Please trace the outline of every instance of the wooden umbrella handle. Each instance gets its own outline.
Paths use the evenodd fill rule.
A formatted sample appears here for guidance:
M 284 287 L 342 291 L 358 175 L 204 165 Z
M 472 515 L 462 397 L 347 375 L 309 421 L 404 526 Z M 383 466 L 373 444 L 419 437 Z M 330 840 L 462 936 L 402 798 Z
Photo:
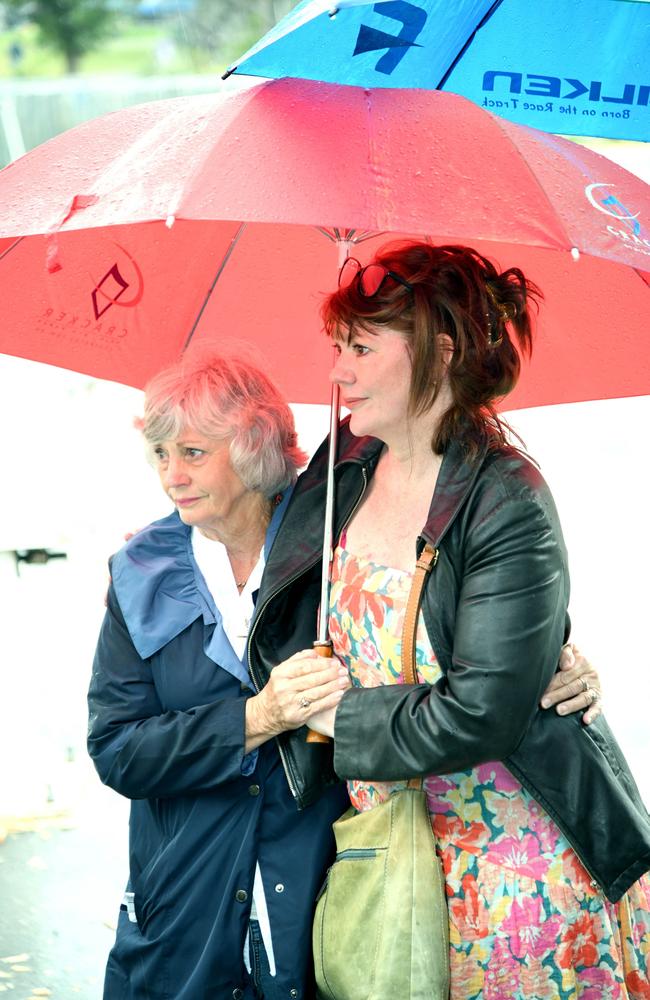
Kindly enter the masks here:
M 330 640 L 324 641 L 316 641 L 313 645 L 318 656 L 328 658 L 332 658 L 332 645 Z M 306 742 L 312 744 L 327 744 L 331 742 L 330 737 L 308 729 Z

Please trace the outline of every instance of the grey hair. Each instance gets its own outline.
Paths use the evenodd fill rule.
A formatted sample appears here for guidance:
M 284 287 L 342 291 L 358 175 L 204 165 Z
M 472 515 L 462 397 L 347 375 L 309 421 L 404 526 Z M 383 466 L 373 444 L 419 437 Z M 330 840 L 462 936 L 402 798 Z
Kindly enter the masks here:
M 137 422 L 150 449 L 165 441 L 178 438 L 189 426 L 208 438 L 228 441 L 232 468 L 247 488 L 272 498 L 295 482 L 300 468 L 306 464 L 307 456 L 298 446 L 292 411 L 273 384 L 262 371 L 246 360 L 218 353 L 213 349 L 194 348 L 174 364 L 158 373 L 146 384 L 144 418 Z

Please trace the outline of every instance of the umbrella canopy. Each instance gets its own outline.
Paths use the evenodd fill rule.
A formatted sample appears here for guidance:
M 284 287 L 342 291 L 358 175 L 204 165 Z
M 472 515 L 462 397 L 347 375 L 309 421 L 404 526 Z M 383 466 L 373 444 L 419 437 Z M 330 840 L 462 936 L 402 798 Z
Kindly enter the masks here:
M 367 87 L 418 87 L 456 92 L 510 120 L 551 132 L 648 141 L 650 137 L 650 79 L 647 72 L 650 47 L 650 3 L 644 0 L 453 0 L 303 0 L 227 71 L 273 78 L 289 76 Z
M 340 240 L 361 241 L 354 254 L 364 260 L 393 233 L 474 245 L 506 267 L 517 263 L 545 292 L 536 357 L 508 407 L 648 393 L 650 386 L 650 352 L 648 343 L 650 186 L 602 157 L 569 142 L 508 123 L 455 95 L 432 91 L 377 91 L 282 79 L 235 93 L 182 98 L 129 108 L 85 124 L 39 147 L 0 173 L 0 350 L 137 386 L 196 338 L 208 335 L 257 343 L 278 385 L 296 402 L 326 401 L 330 352 L 317 315 L 320 298 L 335 285 Z

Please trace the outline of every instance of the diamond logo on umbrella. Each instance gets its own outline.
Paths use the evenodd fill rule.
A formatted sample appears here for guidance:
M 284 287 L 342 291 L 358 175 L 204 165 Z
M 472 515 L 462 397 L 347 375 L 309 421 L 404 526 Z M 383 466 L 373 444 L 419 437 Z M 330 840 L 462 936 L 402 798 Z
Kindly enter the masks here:
M 122 268 L 131 270 L 133 272 L 131 281 L 124 277 L 118 262 L 114 263 L 95 286 L 91 294 L 94 315 L 96 320 L 106 313 L 112 305 L 118 305 L 124 307 L 134 307 L 141 301 L 144 285 L 142 274 L 136 263 L 129 253 L 117 244 L 114 245 L 125 255 L 126 259 L 122 261 Z M 122 296 L 134 283 L 135 278 L 135 291 L 128 300 L 122 300 Z
M 116 263 L 101 280 L 92 293 L 92 299 L 95 318 L 98 319 L 113 305 L 126 290 L 129 286 L 129 282 L 125 281 L 119 271 L 119 267 Z M 107 302 L 101 309 L 98 305 L 98 294 Z M 115 286 L 118 290 L 115 292 L 111 291 Z

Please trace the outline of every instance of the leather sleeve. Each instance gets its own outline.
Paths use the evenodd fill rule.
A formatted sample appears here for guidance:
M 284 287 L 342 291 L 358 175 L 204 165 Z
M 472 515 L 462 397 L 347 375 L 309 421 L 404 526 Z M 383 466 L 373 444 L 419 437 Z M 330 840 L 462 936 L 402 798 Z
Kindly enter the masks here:
M 96 651 L 88 696 L 89 712 L 88 750 L 102 781 L 124 796 L 134 799 L 177 796 L 196 791 L 205 791 L 241 776 L 245 734 L 245 698 L 226 698 L 182 711 L 164 711 L 156 693 L 150 661 L 142 659 L 135 650 L 111 585 L 108 596 L 107 609 Z
M 468 526 L 456 526 L 461 537 L 455 541 L 460 556 L 453 562 L 442 541 L 435 579 L 429 580 L 425 600 L 425 619 L 435 653 L 438 638 L 451 652 L 443 677 L 434 687 L 390 685 L 372 689 L 353 688 L 343 697 L 336 714 L 334 765 L 340 778 L 387 780 L 465 770 L 485 761 L 505 759 L 520 743 L 538 706 L 539 698 L 555 669 L 564 635 L 568 593 L 568 577 L 563 540 L 551 498 L 519 493 L 515 496 L 502 496 L 489 512 L 478 510 Z M 454 607 L 453 585 L 459 594 Z M 443 634 L 447 616 L 448 640 Z

